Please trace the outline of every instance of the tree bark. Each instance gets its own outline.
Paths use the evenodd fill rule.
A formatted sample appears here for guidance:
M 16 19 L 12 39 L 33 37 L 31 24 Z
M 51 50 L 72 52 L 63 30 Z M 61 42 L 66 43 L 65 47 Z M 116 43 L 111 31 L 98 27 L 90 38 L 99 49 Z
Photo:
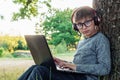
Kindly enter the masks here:
M 107 36 L 110 41 L 111 47 L 111 56 L 112 62 L 112 66 L 111 70 L 112 69 L 110 74 L 106 76 L 100 78 L 102 79 L 99 80 L 120 80 L 120 0 L 93 0 L 93 8 L 97 10 L 97 12 L 101 14 L 102 15 L 98 15 L 102 18 L 101 21 L 100 28 L 103 33 Z

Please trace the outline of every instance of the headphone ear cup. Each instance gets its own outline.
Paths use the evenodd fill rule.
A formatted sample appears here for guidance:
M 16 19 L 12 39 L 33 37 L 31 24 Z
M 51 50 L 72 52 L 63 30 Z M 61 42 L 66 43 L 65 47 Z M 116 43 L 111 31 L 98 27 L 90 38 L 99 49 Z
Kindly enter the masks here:
M 76 25 L 76 24 L 73 23 L 72 25 L 74 30 L 77 31 L 79 31 Z
M 94 21 L 95 25 L 97 25 L 98 26 L 100 22 L 99 18 L 96 16 L 94 16 Z

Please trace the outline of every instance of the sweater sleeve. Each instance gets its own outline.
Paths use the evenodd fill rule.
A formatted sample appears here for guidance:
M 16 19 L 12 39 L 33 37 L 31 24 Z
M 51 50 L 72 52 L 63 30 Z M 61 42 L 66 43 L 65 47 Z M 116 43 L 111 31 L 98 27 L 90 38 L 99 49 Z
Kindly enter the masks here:
M 96 54 L 97 62 L 96 64 L 77 64 L 76 67 L 76 71 L 80 72 L 81 73 L 85 73 L 97 75 L 104 75 L 109 74 L 111 67 L 110 51 L 110 47 L 109 42 L 107 38 L 102 38 L 104 39 L 100 39 L 97 43 L 96 50 L 97 56 Z

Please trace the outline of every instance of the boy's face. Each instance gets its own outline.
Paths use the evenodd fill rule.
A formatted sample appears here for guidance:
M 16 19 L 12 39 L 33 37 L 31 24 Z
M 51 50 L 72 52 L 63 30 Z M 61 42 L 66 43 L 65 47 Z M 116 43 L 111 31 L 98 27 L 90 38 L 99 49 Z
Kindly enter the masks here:
M 85 17 L 87 18 L 83 18 L 79 20 L 76 22 L 75 22 L 74 18 L 73 21 L 76 25 L 78 29 L 80 32 L 81 33 L 86 37 L 87 37 L 87 38 L 92 36 L 93 35 L 97 32 L 97 28 L 96 30 L 93 18 L 89 17 Z

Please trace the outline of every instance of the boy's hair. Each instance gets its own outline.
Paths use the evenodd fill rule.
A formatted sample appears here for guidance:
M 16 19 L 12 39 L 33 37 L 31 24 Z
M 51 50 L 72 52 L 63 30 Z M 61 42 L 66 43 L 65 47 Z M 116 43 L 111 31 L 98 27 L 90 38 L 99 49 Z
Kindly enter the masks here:
M 78 8 L 73 11 L 73 17 L 75 18 L 75 22 L 83 18 L 89 17 L 93 18 L 96 14 L 95 10 L 87 6 L 82 7 Z
M 77 31 L 78 31 L 77 27 L 76 27 L 75 23 L 73 23 L 73 17 L 75 20 L 75 22 L 79 21 L 80 19 L 87 18 L 88 17 L 93 18 L 95 25 L 99 26 L 97 25 L 99 25 L 99 20 L 97 19 L 99 19 L 97 15 L 95 10 L 93 8 L 86 6 L 82 6 L 84 7 L 80 7 L 74 10 L 71 17 L 71 20 L 73 24 L 73 28 Z

